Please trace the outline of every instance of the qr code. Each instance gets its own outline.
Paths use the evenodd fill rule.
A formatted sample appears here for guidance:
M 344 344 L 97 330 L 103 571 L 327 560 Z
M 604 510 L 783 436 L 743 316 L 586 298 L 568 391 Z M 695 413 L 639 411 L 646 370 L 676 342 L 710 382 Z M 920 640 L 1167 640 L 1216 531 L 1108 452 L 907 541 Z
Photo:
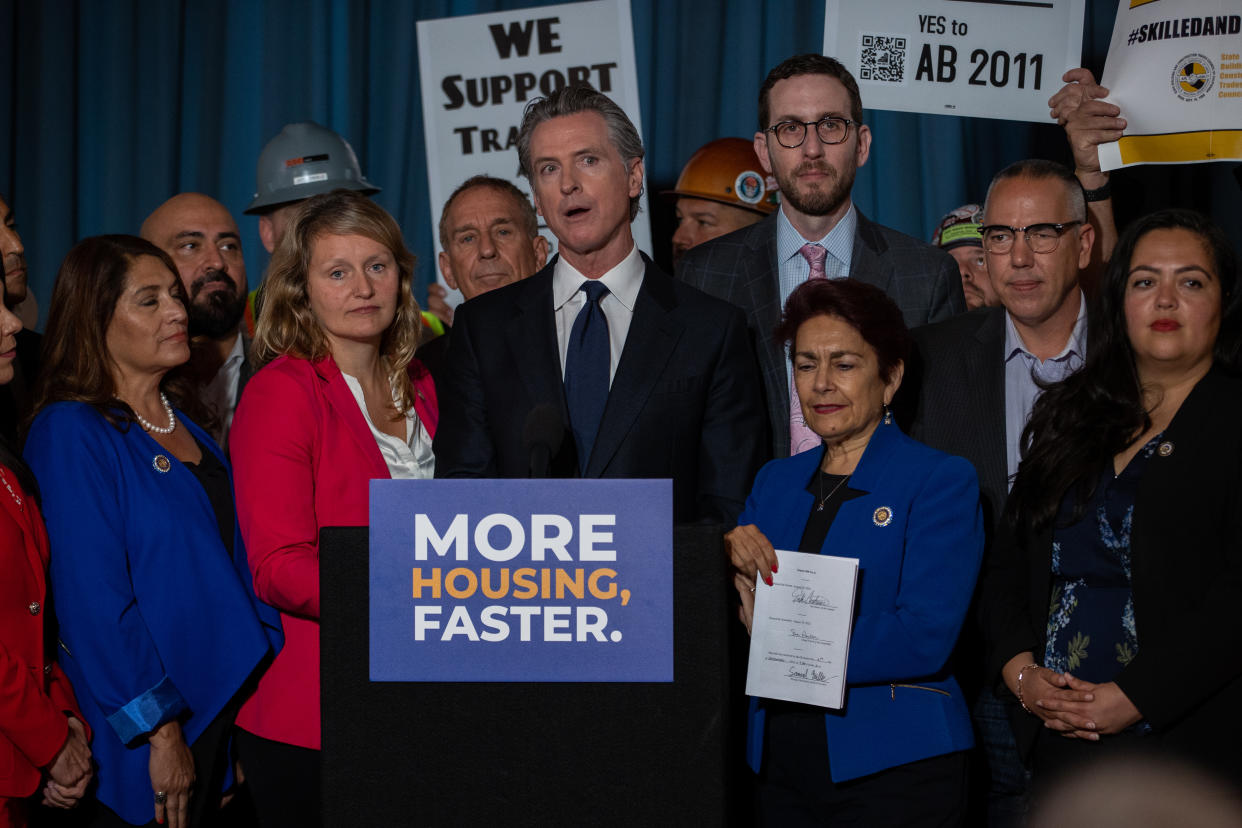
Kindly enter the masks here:
M 859 80 L 869 81 L 903 83 L 905 75 L 906 51 L 907 42 L 905 37 L 865 34 L 861 38 Z

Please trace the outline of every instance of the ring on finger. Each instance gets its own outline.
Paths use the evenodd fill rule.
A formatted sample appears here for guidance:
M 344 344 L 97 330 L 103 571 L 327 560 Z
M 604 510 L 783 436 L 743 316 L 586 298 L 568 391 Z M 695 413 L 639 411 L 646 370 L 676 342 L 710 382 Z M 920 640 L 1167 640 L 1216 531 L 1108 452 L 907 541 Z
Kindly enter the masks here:
M 167 800 L 167 793 L 163 791 L 156 791 L 154 797 L 155 804 L 160 805 L 164 805 Z

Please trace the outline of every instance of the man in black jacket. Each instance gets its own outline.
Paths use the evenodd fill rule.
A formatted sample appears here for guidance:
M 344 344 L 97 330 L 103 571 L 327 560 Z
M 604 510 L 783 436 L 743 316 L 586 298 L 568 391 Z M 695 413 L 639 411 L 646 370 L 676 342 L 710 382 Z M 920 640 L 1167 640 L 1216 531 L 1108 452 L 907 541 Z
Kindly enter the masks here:
M 984 209 L 981 232 L 989 279 L 1003 306 L 984 308 L 912 331 L 917 347 L 897 406 L 899 419 L 910 419 L 910 435 L 935 448 L 970 459 L 978 473 L 988 539 L 990 544 L 1021 456 L 1021 435 L 1043 383 L 1060 380 L 1082 366 L 1086 353 L 1086 303 L 1079 285 L 1080 271 L 1088 265 L 1095 236 L 1087 218 L 1082 189 L 1071 171 L 1056 162 L 1028 159 L 1011 165 L 994 176 Z M 1026 782 L 1004 705 L 982 681 L 982 644 L 968 626 L 956 653 L 959 681 L 974 700 L 973 715 L 988 760 L 990 825 L 1019 824 Z
M 744 318 L 739 310 L 670 279 L 637 250 L 630 227 L 643 186 L 643 146 L 631 122 L 614 102 L 589 87 L 569 86 L 530 106 L 517 141 L 521 168 L 531 183 L 536 206 L 559 242 L 559 256 L 532 277 L 477 297 L 457 310 L 440 400 L 441 418 L 435 441 L 438 477 L 526 477 L 531 471 L 528 425 L 548 411 L 565 436 L 550 465 L 554 476 L 672 478 L 675 522 L 706 520 L 733 525 L 759 464 L 764 428 L 756 369 L 747 342 Z

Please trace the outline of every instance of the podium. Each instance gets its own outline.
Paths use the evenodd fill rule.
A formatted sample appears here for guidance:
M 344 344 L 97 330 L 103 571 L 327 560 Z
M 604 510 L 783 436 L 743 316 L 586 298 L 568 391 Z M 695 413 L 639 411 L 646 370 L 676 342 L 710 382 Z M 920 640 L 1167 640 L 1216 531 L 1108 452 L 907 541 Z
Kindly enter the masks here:
M 729 640 L 741 628 L 734 613 L 730 578 L 719 526 L 675 528 L 673 566 L 674 679 L 671 683 L 377 682 L 369 681 L 368 529 L 324 528 L 320 537 L 321 647 L 324 825 L 329 826 L 558 826 L 725 825 L 731 820 L 750 821 L 744 807 L 729 800 L 738 790 L 730 782 L 745 739 L 736 710 L 741 699 L 730 691 Z

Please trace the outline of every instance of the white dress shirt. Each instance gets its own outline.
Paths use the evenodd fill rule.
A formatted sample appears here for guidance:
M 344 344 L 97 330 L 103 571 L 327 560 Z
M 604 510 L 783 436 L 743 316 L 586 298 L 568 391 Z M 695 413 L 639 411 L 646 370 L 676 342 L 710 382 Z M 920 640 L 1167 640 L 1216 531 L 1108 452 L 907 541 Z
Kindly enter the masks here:
M 610 347 L 609 382 L 614 378 L 624 346 L 632 318 L 635 305 L 645 272 L 645 265 L 636 245 L 623 260 L 598 279 L 610 290 L 599 302 L 608 323 Z M 553 297 L 556 329 L 562 377 L 564 377 L 568 344 L 574 322 L 585 304 L 587 295 L 579 289 L 587 279 L 561 256 L 556 262 L 553 275 Z
M 434 458 L 432 443 L 415 411 L 411 409 L 406 415 L 406 437 L 405 441 L 379 430 L 370 417 L 361 385 L 355 377 L 342 372 L 343 377 L 351 391 L 369 427 L 393 479 L 431 479 L 434 475 Z M 394 392 L 394 403 L 398 401 Z
M 242 364 L 244 360 L 244 345 L 242 337 L 239 332 L 232 348 L 214 377 L 202 387 L 202 400 L 215 414 L 219 421 L 219 432 L 213 435 L 222 446 L 224 439 L 228 434 L 238 401 L 238 383 Z

